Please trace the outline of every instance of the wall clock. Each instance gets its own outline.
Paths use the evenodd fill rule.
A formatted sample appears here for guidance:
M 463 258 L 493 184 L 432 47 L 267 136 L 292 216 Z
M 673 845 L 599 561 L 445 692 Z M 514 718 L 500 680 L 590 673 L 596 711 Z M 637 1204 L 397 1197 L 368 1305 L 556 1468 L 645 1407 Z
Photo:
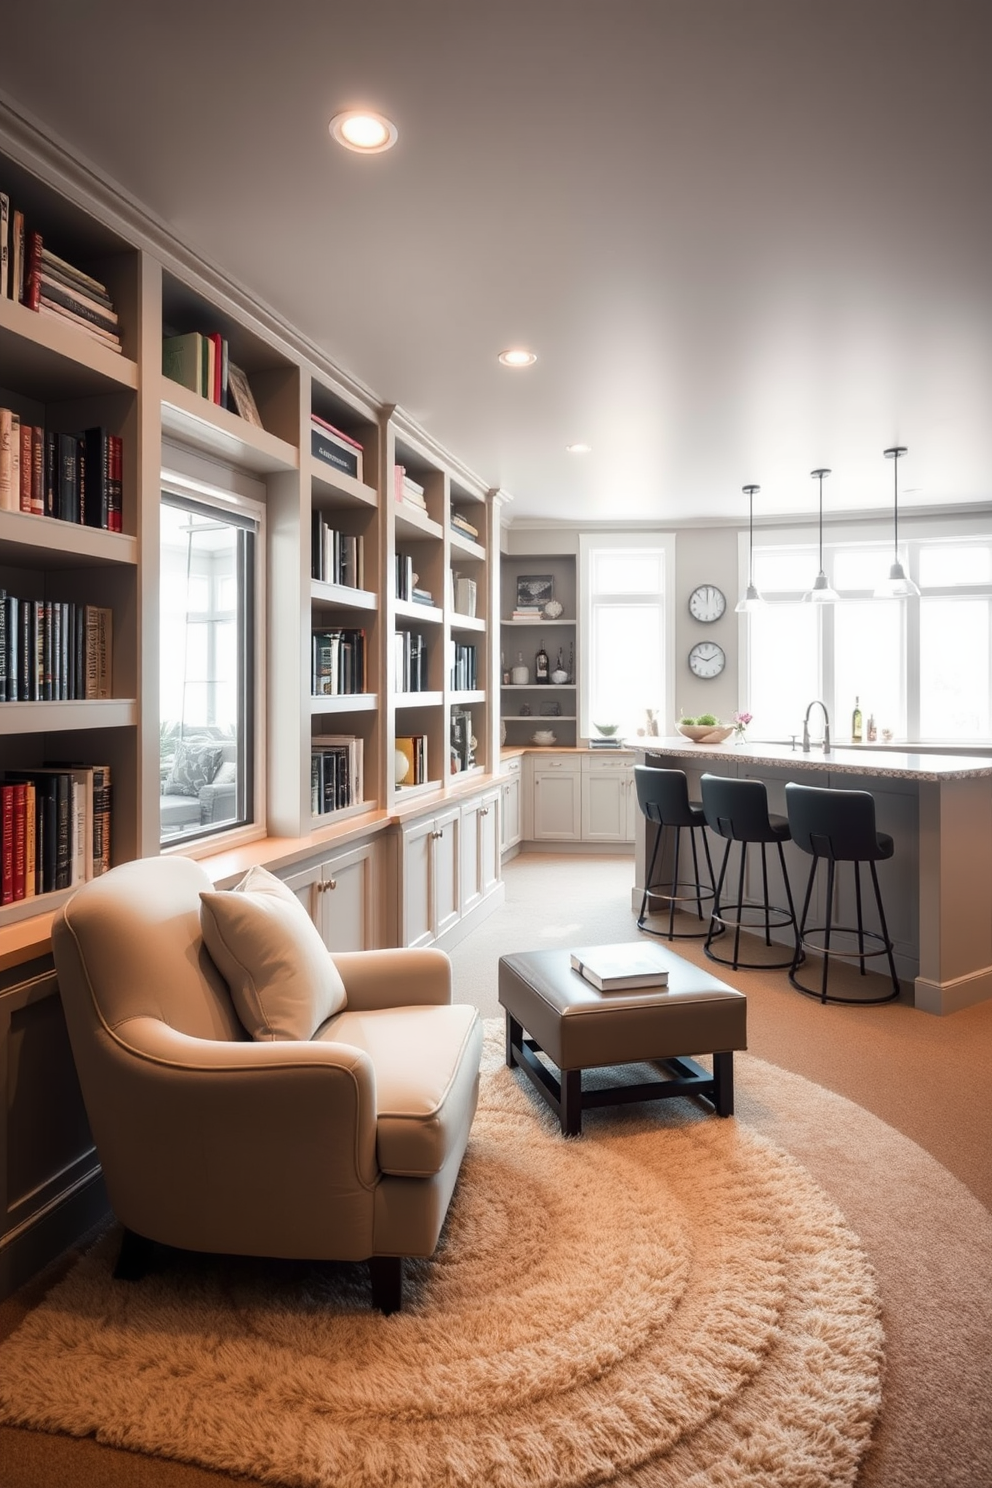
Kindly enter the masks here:
M 694 675 L 702 679 L 711 679 L 716 677 L 725 669 L 726 657 L 722 648 L 714 642 L 704 641 L 693 646 L 688 655 L 688 664 Z
M 689 596 L 688 605 L 690 614 L 697 620 L 703 623 L 711 623 L 721 618 L 726 610 L 726 598 L 719 588 L 712 584 L 704 584 L 696 587 Z

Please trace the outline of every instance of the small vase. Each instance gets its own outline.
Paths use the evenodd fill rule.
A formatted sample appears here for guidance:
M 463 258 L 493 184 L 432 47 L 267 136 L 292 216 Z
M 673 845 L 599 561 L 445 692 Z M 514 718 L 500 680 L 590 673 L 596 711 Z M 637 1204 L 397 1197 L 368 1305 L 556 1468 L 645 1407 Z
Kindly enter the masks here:
M 745 745 L 747 741 L 745 731 L 742 729 L 736 729 L 734 741 L 735 746 L 741 746 Z

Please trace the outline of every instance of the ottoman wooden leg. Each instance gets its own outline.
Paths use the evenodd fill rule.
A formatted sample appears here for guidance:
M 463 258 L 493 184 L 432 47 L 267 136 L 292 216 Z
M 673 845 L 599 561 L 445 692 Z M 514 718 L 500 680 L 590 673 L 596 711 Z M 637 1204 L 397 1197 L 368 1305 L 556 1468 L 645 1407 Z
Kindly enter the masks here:
M 582 1107 L 581 1069 L 561 1070 L 560 1125 L 562 1134 L 566 1136 L 577 1136 L 581 1134 Z
M 718 1115 L 725 1118 L 734 1114 L 733 1051 L 713 1053 L 714 1097 L 714 1104 Z
M 506 1028 L 505 1061 L 508 1067 L 513 1068 L 517 1062 L 514 1052 L 514 1047 L 519 1048 L 522 1042 L 523 1034 L 522 1026 L 507 1010 L 506 1015 Z

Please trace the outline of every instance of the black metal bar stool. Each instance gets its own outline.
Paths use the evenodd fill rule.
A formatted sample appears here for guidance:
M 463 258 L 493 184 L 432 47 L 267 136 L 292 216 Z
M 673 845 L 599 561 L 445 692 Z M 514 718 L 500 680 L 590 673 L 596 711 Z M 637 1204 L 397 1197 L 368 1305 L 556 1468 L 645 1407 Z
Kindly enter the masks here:
M 790 837 L 787 818 L 769 812 L 765 785 L 761 781 L 704 774 L 701 778 L 702 805 L 707 825 L 727 841 L 717 883 L 712 916 L 703 949 L 708 957 L 732 968 L 769 969 L 795 966 L 798 949 L 799 933 L 782 844 Z M 782 961 L 741 961 L 740 956 L 740 931 L 764 929 L 765 945 L 772 946 L 771 929 L 792 925 L 797 949 Z M 769 901 L 766 847 L 769 843 L 777 845 L 789 909 L 773 906 Z M 745 899 L 744 888 L 747 854 L 749 845 L 761 845 L 763 900 Z M 736 904 L 731 906 L 736 916 L 724 909 L 722 895 L 733 842 L 740 843 L 740 863 Z M 715 936 L 731 926 L 735 932 L 732 959 L 720 956 L 710 948 Z
M 797 957 L 789 973 L 790 982 L 799 990 L 824 1002 L 875 1004 L 891 1001 L 901 994 L 893 957 L 893 944 L 888 933 L 875 864 L 893 856 L 893 838 L 876 830 L 874 797 L 867 791 L 816 787 L 787 783 L 785 793 L 791 835 L 798 848 L 813 856 L 800 923 Z M 887 957 L 893 990 L 880 997 L 862 998 L 827 995 L 830 956 L 859 960 L 861 975 L 866 975 L 865 958 L 882 955 Z M 835 865 L 840 862 L 854 863 L 857 927 L 833 924 Z M 807 926 L 807 918 L 820 859 L 827 860 L 826 921 L 823 926 Z M 881 933 L 864 929 L 861 893 L 860 864 L 869 863 Z M 798 981 L 799 949 L 815 951 L 823 957 L 821 984 L 819 992 Z M 857 950 L 843 951 L 831 945 L 831 937 L 840 934 L 857 936 Z M 866 949 L 866 940 L 875 944 L 876 949 Z M 809 937 L 823 935 L 822 944 Z
M 707 930 L 675 932 L 674 928 L 675 909 L 684 903 L 696 903 L 699 920 L 703 920 L 702 900 L 714 900 L 715 894 L 713 868 L 706 836 L 703 810 L 699 804 L 690 802 L 686 774 L 681 770 L 639 765 L 634 770 L 638 802 L 642 814 L 656 829 L 654 844 L 646 877 L 637 926 L 647 933 L 669 939 L 702 937 Z M 674 844 L 671 877 L 665 890 L 664 881 L 656 882 L 655 871 L 661 850 L 662 828 L 674 829 Z M 665 898 L 669 908 L 668 933 L 651 928 L 646 924 L 650 898 Z M 678 879 L 681 833 L 683 829 L 689 829 L 695 877 L 693 881 Z M 710 881 L 708 889 L 701 883 L 695 833 L 697 828 L 701 831 Z M 679 889 L 691 889 L 692 893 L 680 894 Z

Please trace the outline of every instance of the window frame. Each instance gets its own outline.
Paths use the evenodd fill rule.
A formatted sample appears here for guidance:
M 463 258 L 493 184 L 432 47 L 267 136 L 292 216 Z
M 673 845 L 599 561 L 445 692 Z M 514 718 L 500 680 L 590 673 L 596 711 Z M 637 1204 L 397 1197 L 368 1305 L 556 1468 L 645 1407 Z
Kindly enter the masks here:
M 189 473 L 202 462 L 185 452 L 164 447 L 157 507 L 159 514 L 164 499 L 170 496 L 193 509 L 211 510 L 254 532 L 252 593 L 239 595 L 239 607 L 251 612 L 246 617 L 246 673 L 239 684 L 243 689 L 242 701 L 248 708 L 244 746 L 247 765 L 245 791 L 246 821 L 163 840 L 158 826 L 159 853 L 203 857 L 264 837 L 267 831 L 266 778 L 266 639 L 265 634 L 267 554 L 265 488 L 261 483 L 226 467 L 209 471 L 207 480 L 200 472 Z M 161 624 L 161 558 L 160 554 L 157 623 Z M 161 693 L 156 704 L 161 725 Z
M 676 646 L 675 627 L 675 582 L 676 532 L 669 530 L 640 528 L 579 532 L 578 537 L 577 589 L 578 655 L 578 737 L 588 739 L 596 736 L 592 715 L 591 686 L 593 618 L 593 596 L 591 578 L 593 555 L 596 551 L 653 548 L 661 552 L 664 590 L 659 594 L 622 594 L 613 597 L 616 603 L 636 605 L 660 599 L 664 635 L 663 648 L 664 684 L 660 707 L 661 723 L 673 716 L 675 682 L 674 678 Z M 597 601 L 610 597 L 596 594 Z

